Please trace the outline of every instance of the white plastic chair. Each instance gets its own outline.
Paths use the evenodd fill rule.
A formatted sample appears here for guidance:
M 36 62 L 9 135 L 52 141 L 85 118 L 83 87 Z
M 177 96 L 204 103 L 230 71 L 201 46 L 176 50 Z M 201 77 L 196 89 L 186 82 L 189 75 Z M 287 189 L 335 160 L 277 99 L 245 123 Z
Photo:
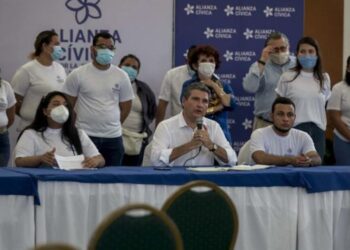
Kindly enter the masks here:
M 252 161 L 250 153 L 250 140 L 248 140 L 241 148 L 239 151 L 238 158 L 238 165 L 246 164 L 248 165 L 252 163 Z

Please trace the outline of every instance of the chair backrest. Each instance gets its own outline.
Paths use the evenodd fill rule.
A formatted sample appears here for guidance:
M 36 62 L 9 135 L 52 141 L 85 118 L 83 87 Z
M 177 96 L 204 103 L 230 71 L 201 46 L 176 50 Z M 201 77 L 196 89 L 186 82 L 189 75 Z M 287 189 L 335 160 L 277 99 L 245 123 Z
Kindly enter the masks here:
M 63 243 L 49 243 L 47 244 L 39 245 L 34 248 L 34 250 L 78 250 L 78 248 L 76 248 L 70 245 Z
M 146 146 L 144 151 L 143 160 L 141 166 L 152 166 L 151 160 L 150 159 L 152 146 L 152 142 L 151 140 L 147 146 Z
M 105 218 L 95 231 L 90 240 L 88 248 L 90 250 L 111 250 L 120 249 L 137 250 L 141 249 L 164 250 L 183 250 L 183 245 L 180 233 L 176 226 L 168 216 L 163 212 L 145 204 L 135 204 L 123 207 L 115 211 Z
M 188 183 L 181 187 L 172 195 L 168 198 L 163 206 L 162 210 L 166 212 L 175 223 L 180 231 L 184 245 L 184 249 L 189 250 L 201 249 L 202 250 L 222 250 L 233 249 L 237 238 L 238 230 L 238 217 L 235 206 L 226 193 L 214 183 L 206 181 L 194 181 Z
M 238 165 L 245 164 L 251 164 L 252 162 L 252 161 L 250 153 L 250 140 L 249 140 L 240 148 L 237 160 Z

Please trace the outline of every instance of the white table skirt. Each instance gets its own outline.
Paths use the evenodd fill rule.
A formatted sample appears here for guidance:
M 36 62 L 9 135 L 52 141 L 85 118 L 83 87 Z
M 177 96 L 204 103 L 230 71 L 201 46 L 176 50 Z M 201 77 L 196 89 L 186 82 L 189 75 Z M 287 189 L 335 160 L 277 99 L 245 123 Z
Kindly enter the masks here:
M 304 189 L 299 189 L 298 202 L 299 206 L 298 211 L 298 249 L 317 250 L 350 250 L 350 191 L 335 191 L 319 193 L 307 194 Z
M 66 182 L 39 182 L 39 192 L 42 206 L 36 206 L 36 235 L 37 243 L 54 242 L 60 241 L 72 244 L 85 250 L 90 237 L 99 222 L 108 214 L 118 208 L 127 204 L 136 202 L 147 203 L 160 209 L 166 198 L 178 188 L 177 186 L 132 184 L 97 184 Z M 240 222 L 239 234 L 235 250 L 250 250 L 255 249 L 264 250 L 295 250 L 297 246 L 298 197 L 299 189 L 288 187 L 252 188 L 240 187 L 224 187 L 224 189 L 234 201 L 238 211 Z
M 35 243 L 34 241 L 35 237 L 35 229 L 34 206 L 33 197 L 29 196 L 9 195 L 2 195 L 0 198 L 0 250 L 27 250 L 34 247 Z

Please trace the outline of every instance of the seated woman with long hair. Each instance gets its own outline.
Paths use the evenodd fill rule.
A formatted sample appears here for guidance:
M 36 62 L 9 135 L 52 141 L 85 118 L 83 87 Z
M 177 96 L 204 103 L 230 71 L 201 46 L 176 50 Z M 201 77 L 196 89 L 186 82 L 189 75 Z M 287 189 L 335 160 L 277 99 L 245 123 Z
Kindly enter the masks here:
M 27 127 L 21 133 L 14 152 L 14 164 L 18 167 L 56 166 L 55 154 L 62 156 L 71 156 L 83 154 L 85 158 L 82 164 L 84 168 L 91 168 L 102 167 L 105 163 L 104 159 L 86 133 L 82 130 L 75 128 L 73 116 L 73 110 L 65 95 L 61 92 L 55 91 L 47 94 L 40 102 L 35 115 L 34 121 Z

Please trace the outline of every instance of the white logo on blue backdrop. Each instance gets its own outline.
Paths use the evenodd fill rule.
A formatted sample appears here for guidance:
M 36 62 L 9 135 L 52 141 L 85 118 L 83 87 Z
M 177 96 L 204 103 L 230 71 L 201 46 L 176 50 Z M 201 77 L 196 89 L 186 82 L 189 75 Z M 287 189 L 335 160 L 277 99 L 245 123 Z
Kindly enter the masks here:
M 304 0 L 288 0 L 280 1 L 260 0 L 252 3 L 252 1 L 212 0 L 175 0 L 175 65 L 183 64 L 183 54 L 190 45 L 197 44 L 209 44 L 217 48 L 221 56 L 221 64 L 220 68 L 216 73 L 222 82 L 232 85 L 237 101 L 237 106 L 235 110 L 230 113 L 228 122 L 232 132 L 233 144 L 234 149 L 238 151 L 241 145 L 250 138 L 253 118 L 254 96 L 244 91 L 242 87 L 242 79 L 248 71 L 251 64 L 255 62 L 260 56 L 263 48 L 264 41 L 272 31 L 280 31 L 286 34 L 290 40 L 291 48 L 295 47 L 296 43 L 303 34 L 303 26 Z

